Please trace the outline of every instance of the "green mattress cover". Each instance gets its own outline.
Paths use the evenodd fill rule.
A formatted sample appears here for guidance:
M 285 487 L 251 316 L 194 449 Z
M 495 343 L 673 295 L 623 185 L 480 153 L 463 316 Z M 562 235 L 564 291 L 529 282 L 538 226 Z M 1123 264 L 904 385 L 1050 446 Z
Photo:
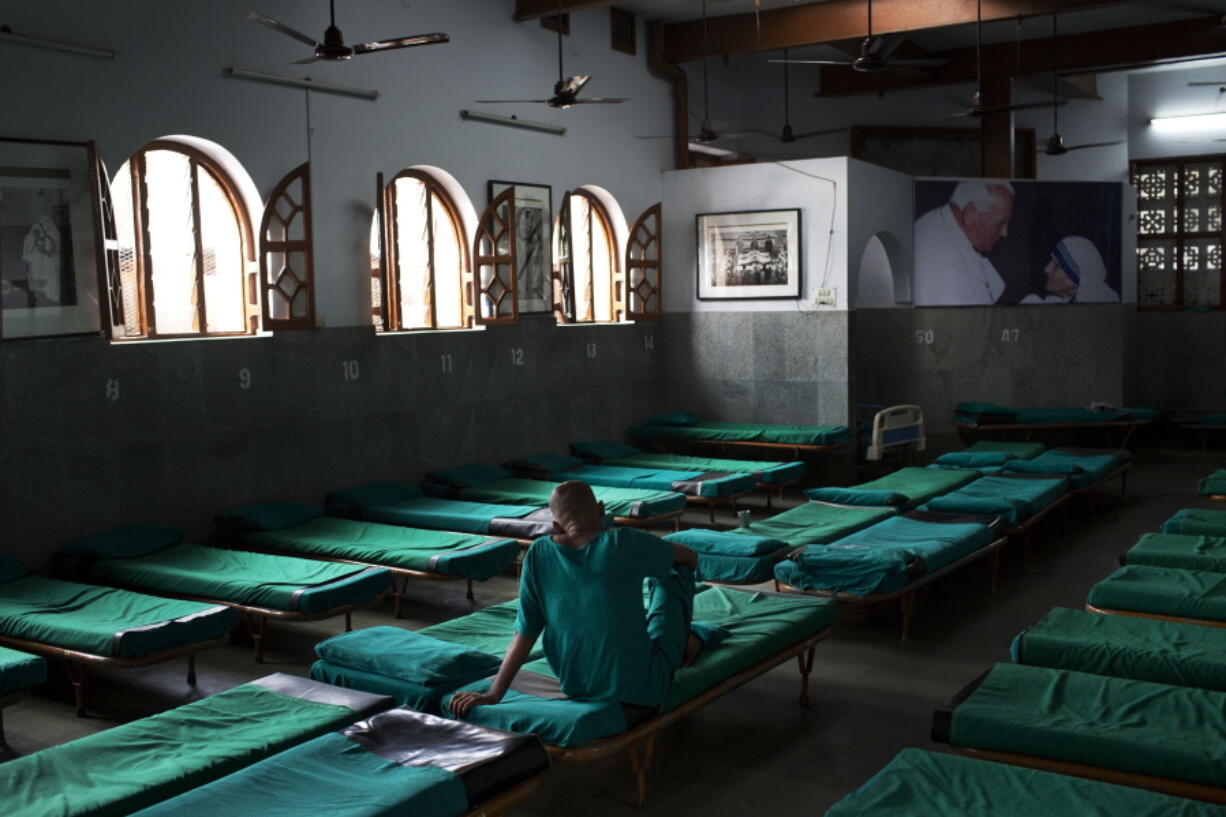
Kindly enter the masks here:
M 546 478 L 553 482 L 577 480 L 593 486 L 631 488 L 642 490 L 673 491 L 696 497 L 719 498 L 745 493 L 754 489 L 755 481 L 751 475 L 745 474 L 673 470 L 605 464 L 597 465 L 580 464 L 571 468 L 549 472 Z
M 1046 479 L 1020 479 L 1001 476 L 986 475 L 981 478 L 955 491 L 932 499 L 922 506 L 923 510 L 940 513 L 977 514 L 1000 517 L 1008 528 L 1017 527 L 1068 493 L 1068 481 L 1062 478 Z
M 231 630 L 237 620 L 232 608 L 197 602 L 166 599 L 130 591 L 64 581 L 31 575 L 0 585 L 0 634 L 108 657 L 137 658 L 219 637 Z
M 442 698 L 452 691 L 452 687 L 427 685 L 422 683 L 339 665 L 321 659 L 314 662 L 309 669 L 309 677 L 313 680 L 335 686 L 389 696 L 399 705 L 406 705 L 422 712 L 436 714 L 440 712 Z
M 592 488 L 597 500 L 603 503 L 606 511 L 618 517 L 649 518 L 685 509 L 686 497 L 680 493 L 597 486 Z M 501 503 L 547 507 L 553 489 L 557 483 L 537 480 L 510 478 L 475 487 L 452 489 L 433 483 L 426 483 L 422 488 L 428 492 L 437 491 L 458 491 L 458 498 L 471 501 Z
M 0 791 L 5 792 L 5 817 L 56 817 L 125 815 L 235 771 L 297 743 L 356 720 L 362 714 L 344 705 L 314 702 L 270 689 L 255 681 L 153 716 L 143 718 L 0 764 Z
M 693 439 L 732 442 L 757 442 L 793 445 L 834 445 L 850 439 L 851 433 L 847 426 L 789 425 L 702 421 L 691 425 L 655 425 L 647 424 L 632 426 L 629 431 L 631 437 L 643 439 Z
M 950 745 L 1027 755 L 1212 786 L 1226 786 L 1226 709 L 1226 693 L 1055 669 L 1012 664 L 996 664 L 971 694 L 954 709 L 950 726 Z
M 1137 543 L 1122 556 L 1122 563 L 1226 573 L 1226 536 L 1159 533 L 1146 533 L 1141 536 Z
M 420 489 L 412 485 L 415 495 L 394 499 L 388 498 L 390 492 L 385 493 L 381 502 L 366 502 L 361 500 L 379 498 L 374 491 L 363 491 L 368 486 L 359 486 L 351 491 L 335 492 L 328 495 L 328 512 L 334 516 L 360 518 L 369 521 L 403 526 L 480 534 L 491 533 L 491 520 L 511 518 L 517 519 L 538 511 L 537 506 L 519 506 L 472 502 L 443 498 L 420 496 Z
M 1087 600 L 1092 606 L 1108 610 L 1119 610 L 1209 621 L 1226 622 L 1226 574 L 1142 565 L 1126 565 L 1092 587 Z
M 1215 495 L 1226 495 L 1226 469 L 1218 469 L 1209 475 L 1201 479 L 1198 484 L 1198 489 L 1201 494 L 1206 496 Z
M 772 578 L 774 565 L 784 558 L 791 547 L 788 543 L 768 537 L 739 534 L 735 531 L 721 531 L 701 529 L 690 529 L 666 535 L 664 539 L 684 545 L 698 554 L 698 565 L 695 576 L 700 581 L 746 584 L 768 581 Z
M 43 657 L 0 646 L 0 698 L 18 692 L 29 689 L 44 682 L 47 677 L 47 662 Z
M 794 547 L 812 544 L 826 544 L 895 515 L 891 509 L 835 506 L 817 502 L 807 502 L 788 510 L 735 530 L 747 535 L 779 539 Z
M 902 750 L 887 766 L 825 813 L 827 817 L 1008 817 L 1208 817 L 1222 817 L 1221 806 L 1130 787 L 971 758 L 910 748 Z
M 1217 536 L 1226 536 L 1226 510 L 1191 508 L 1177 511 L 1174 515 L 1163 523 L 1162 531 L 1166 533 Z
M 981 440 L 974 443 L 964 450 L 971 452 L 1001 452 L 1010 454 L 1021 459 L 1031 459 L 1046 451 L 1046 445 L 1038 442 L 1010 441 L 997 441 Z
M 988 525 L 965 522 L 932 522 L 901 516 L 884 520 L 828 545 L 811 545 L 795 553 L 776 567 L 775 576 L 780 582 L 807 590 L 848 593 L 861 596 L 896 592 L 912 581 L 960 559 L 994 541 L 996 535 Z
M 1015 473 L 1060 475 L 1067 476 L 1073 489 L 1083 489 L 1104 478 L 1124 462 L 1119 456 L 1113 454 L 1091 455 L 1074 454 L 1058 450 L 1049 450 L 1031 460 L 1012 460 L 1004 466 L 1004 471 Z
M 1128 616 L 1103 615 L 1080 610 L 1056 608 L 1015 637 L 1011 646 L 1011 658 L 1017 663 L 1161 683 L 1226 691 L 1226 632 L 1218 628 Z
M 907 500 L 903 505 L 908 508 L 916 506 L 935 496 L 949 492 L 980 478 L 980 474 L 973 470 L 947 469 L 933 469 L 921 467 L 905 467 L 880 478 L 839 490 L 847 492 L 864 492 L 865 502 L 856 501 L 854 495 L 843 499 L 826 499 L 841 504 L 869 505 L 882 504 L 876 500 L 883 493 L 901 494 Z M 810 489 L 805 493 L 815 500 L 823 498 L 814 494 L 825 489 Z
M 221 549 L 191 544 L 179 544 L 146 556 L 98 561 L 92 565 L 92 577 L 102 582 L 115 583 L 146 592 L 193 596 L 213 600 L 301 613 L 316 613 L 344 605 L 373 603 L 391 584 L 390 573 L 385 570 L 308 559 Z
M 386 759 L 335 731 L 281 752 L 249 767 L 137 813 L 136 817 L 236 817 L 253 814 L 262 817 L 303 817 L 311 814 L 343 817 L 459 817 L 470 807 L 463 782 L 454 772 L 433 766 Z
M 652 467 L 676 469 L 690 469 L 706 472 L 749 473 L 759 482 L 773 484 L 784 483 L 799 479 L 807 472 L 807 466 L 802 462 L 766 462 L 721 458 L 709 458 L 676 454 L 646 452 L 627 457 L 604 459 L 605 464 L 632 467 Z
M 693 621 L 727 629 L 730 635 L 718 647 L 701 653 L 693 665 L 679 670 L 662 710 L 669 710 L 792 645 L 829 627 L 838 615 L 834 602 L 817 598 L 761 592 L 718 586 L 701 586 L 694 600 Z M 542 698 L 524 700 L 514 706 L 510 698 L 496 706 L 474 708 L 467 720 L 500 729 L 513 722 L 522 729 L 530 718 L 543 718 L 532 728 L 547 742 L 579 734 L 571 722 L 571 709 L 607 730 L 614 719 L 608 710 L 572 701 L 542 703 Z M 500 657 L 513 633 L 516 609 L 515 601 L 480 610 L 463 618 L 426 628 L 418 632 L 480 648 L 494 647 Z M 524 669 L 550 678 L 554 676 L 538 644 Z M 595 726 L 581 730 L 585 736 L 597 731 Z M 488 688 L 488 680 L 470 688 Z
M 1016 423 L 1021 424 L 1094 424 L 1132 419 L 1130 415 L 1121 410 L 1094 411 L 1084 407 L 1046 407 L 1044 408 L 1026 408 L 1016 410 Z
M 509 567 L 518 554 L 519 546 L 514 541 L 484 536 L 416 529 L 380 523 L 320 516 L 294 528 L 241 533 L 241 542 L 249 546 L 295 554 L 350 560 L 386 567 L 461 576 L 483 581 Z

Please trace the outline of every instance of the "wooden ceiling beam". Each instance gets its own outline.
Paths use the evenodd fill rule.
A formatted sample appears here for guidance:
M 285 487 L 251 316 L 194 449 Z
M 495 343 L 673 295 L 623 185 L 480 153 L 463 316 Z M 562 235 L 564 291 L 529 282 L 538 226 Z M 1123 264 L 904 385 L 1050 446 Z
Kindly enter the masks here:
M 864 39 L 867 24 L 865 0 L 829 0 L 825 2 L 761 11 L 756 22 L 754 12 L 708 18 L 708 49 L 704 53 L 702 20 L 693 20 L 665 25 L 664 58 L 676 63 L 699 60 L 708 55 L 735 55 L 779 50 L 854 38 Z M 873 34 L 891 34 L 973 23 L 976 19 L 976 0 L 876 0 L 873 4 Z M 983 0 L 982 17 L 985 22 L 1071 11 L 1079 9 L 1135 3 L 1139 0 Z M 521 4 L 544 5 L 548 0 L 517 0 Z
M 1063 75 L 1126 68 L 1206 57 L 1226 52 L 1226 30 L 1219 25 L 1219 18 L 1215 16 L 1061 36 L 1059 48 L 1059 70 Z M 976 58 L 974 47 L 942 52 L 938 56 L 950 59 L 946 65 L 925 69 L 925 76 L 904 76 L 885 71 L 866 74 L 839 67 L 821 68 L 819 96 L 832 96 L 897 90 L 919 86 L 967 83 L 976 80 Z M 982 53 L 982 73 L 985 78 L 1050 73 L 1052 65 L 1052 44 L 1050 38 L 1040 37 L 1022 41 L 1020 67 L 1015 43 L 1010 42 L 984 46 Z
M 516 0 L 516 6 L 513 18 L 517 21 L 525 21 L 558 15 L 559 0 Z M 615 0 L 561 0 L 561 13 L 567 13 L 615 5 Z

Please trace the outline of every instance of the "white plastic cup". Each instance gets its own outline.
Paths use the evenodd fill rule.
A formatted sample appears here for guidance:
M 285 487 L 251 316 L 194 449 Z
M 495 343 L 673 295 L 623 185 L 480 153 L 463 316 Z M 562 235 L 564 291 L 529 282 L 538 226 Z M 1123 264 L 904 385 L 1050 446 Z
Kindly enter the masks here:
M 751 520 L 752 512 L 747 509 L 737 510 L 737 514 L 739 521 L 739 526 L 743 528 L 751 526 Z

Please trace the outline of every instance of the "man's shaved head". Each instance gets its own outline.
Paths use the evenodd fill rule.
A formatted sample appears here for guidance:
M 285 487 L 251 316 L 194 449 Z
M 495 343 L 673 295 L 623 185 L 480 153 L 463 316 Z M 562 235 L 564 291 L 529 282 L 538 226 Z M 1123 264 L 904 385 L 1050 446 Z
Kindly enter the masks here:
M 573 480 L 560 483 L 553 491 L 550 499 L 549 506 L 557 524 L 567 532 L 573 531 L 577 528 L 586 528 L 594 525 L 597 529 L 601 526 L 603 511 L 590 486 L 584 482 Z

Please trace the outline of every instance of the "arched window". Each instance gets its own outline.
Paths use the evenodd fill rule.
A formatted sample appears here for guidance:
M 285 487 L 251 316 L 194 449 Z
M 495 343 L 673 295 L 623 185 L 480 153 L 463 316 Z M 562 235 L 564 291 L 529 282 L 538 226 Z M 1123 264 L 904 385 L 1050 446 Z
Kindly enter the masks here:
M 385 185 L 379 176 L 380 207 L 371 242 L 372 270 L 372 304 L 375 309 L 374 322 L 379 331 L 468 328 L 474 323 L 470 291 L 471 268 L 463 219 L 457 203 L 435 175 L 424 170 L 412 168 L 400 172 Z
M 605 207 L 591 191 L 580 189 L 567 193 L 563 198 L 555 231 L 555 310 L 561 322 L 612 322 L 621 320 L 624 309 L 624 298 L 620 286 L 621 264 L 611 219 Z
M 221 164 L 196 147 L 170 140 L 157 140 L 138 150 L 119 170 L 111 185 L 119 258 L 119 284 L 124 308 L 111 310 L 123 322 L 114 324 L 111 335 L 116 339 L 193 337 L 255 333 L 259 324 L 259 294 L 255 285 L 256 260 L 250 219 L 239 188 Z

